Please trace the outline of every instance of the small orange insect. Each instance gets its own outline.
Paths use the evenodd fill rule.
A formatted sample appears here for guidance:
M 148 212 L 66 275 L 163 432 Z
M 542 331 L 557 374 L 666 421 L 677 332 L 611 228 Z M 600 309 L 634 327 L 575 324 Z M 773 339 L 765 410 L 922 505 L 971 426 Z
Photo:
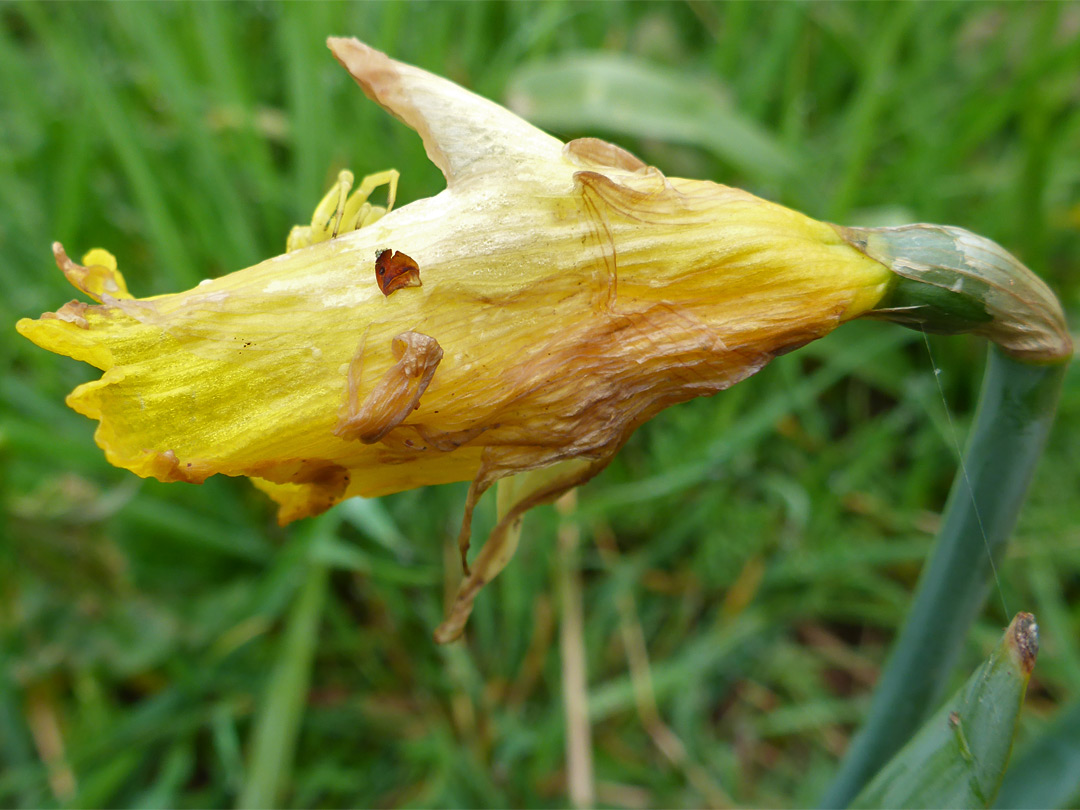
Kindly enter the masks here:
M 412 258 L 402 252 L 389 249 L 382 249 L 377 251 L 375 260 L 376 278 L 381 291 L 387 296 L 404 287 L 415 287 L 422 286 L 419 266 Z

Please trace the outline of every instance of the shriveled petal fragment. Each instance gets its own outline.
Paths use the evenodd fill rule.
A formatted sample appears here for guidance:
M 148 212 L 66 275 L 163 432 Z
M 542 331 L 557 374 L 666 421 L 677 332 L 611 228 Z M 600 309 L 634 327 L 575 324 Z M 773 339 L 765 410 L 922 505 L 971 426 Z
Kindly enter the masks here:
M 588 481 L 602 469 L 606 462 L 596 462 L 583 459 L 573 459 L 556 463 L 549 467 L 508 477 L 499 481 L 497 496 L 497 509 L 498 521 L 471 569 L 465 564 L 465 577 L 443 622 L 433 634 L 438 643 L 447 643 L 461 636 L 479 590 L 505 568 L 515 553 L 520 539 L 522 517 L 526 511 L 539 504 L 552 502 L 570 490 Z M 474 488 L 471 492 L 466 507 L 468 514 L 464 523 L 467 531 L 472 509 L 480 493 Z M 460 539 L 463 561 L 468 547 L 468 537 L 464 533 Z
M 127 299 L 132 297 L 128 290 L 124 279 L 118 270 L 115 257 L 106 250 L 98 248 L 91 250 L 84 255 L 81 265 L 74 262 L 69 258 L 60 243 L 53 243 L 54 255 L 58 266 L 72 285 L 100 303 L 106 296 L 115 299 Z
M 363 402 L 359 405 L 359 383 L 362 373 L 362 352 L 355 358 L 349 373 L 349 401 L 343 410 L 342 417 L 334 431 L 335 435 L 348 439 L 356 439 L 366 444 L 372 444 L 382 439 L 417 408 L 443 356 L 443 350 L 433 338 L 410 330 L 394 337 L 391 344 L 392 353 L 397 360 Z

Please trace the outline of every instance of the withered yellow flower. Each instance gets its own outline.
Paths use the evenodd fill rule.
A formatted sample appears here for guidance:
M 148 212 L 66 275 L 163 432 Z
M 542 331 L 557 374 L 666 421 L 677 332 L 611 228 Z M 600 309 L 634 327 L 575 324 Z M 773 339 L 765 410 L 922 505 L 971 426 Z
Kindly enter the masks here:
M 893 278 L 886 266 L 848 244 L 833 227 L 733 188 L 711 182 L 667 177 L 615 145 L 589 138 L 563 144 L 503 108 L 444 79 L 393 60 L 353 39 L 330 39 L 330 48 L 368 96 L 420 134 L 429 157 L 447 177 L 446 191 L 385 213 L 365 201 L 376 184 L 396 185 L 396 171 L 373 176 L 350 198 L 347 175 L 320 206 L 311 227 L 293 229 L 289 252 L 181 293 L 144 299 L 131 297 L 110 253 L 93 250 L 77 265 L 56 245 L 57 263 L 71 282 L 98 305 L 71 302 L 56 312 L 18 322 L 18 331 L 42 347 L 93 364 L 105 372 L 67 397 L 71 408 L 100 422 L 95 438 L 111 463 L 158 480 L 200 482 L 214 474 L 250 477 L 278 503 L 281 523 L 316 514 L 353 495 L 376 496 L 425 485 L 472 480 L 463 537 L 476 499 L 499 478 L 525 472 L 500 510 L 502 520 L 463 586 L 459 616 L 440 635 L 457 635 L 475 591 L 504 565 L 513 549 L 507 531 L 530 505 L 553 498 L 598 473 L 637 427 L 670 405 L 722 390 L 758 371 L 773 357 L 817 338 L 877 305 Z M 386 295 L 376 277 L 376 258 L 393 273 L 411 274 Z

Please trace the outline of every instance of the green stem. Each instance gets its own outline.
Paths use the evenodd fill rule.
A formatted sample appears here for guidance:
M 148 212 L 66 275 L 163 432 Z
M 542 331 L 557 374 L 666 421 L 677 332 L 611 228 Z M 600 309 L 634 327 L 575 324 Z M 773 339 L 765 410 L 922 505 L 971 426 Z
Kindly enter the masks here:
M 913 604 L 876 690 L 866 723 L 853 740 L 837 777 L 821 802 L 823 807 L 846 807 L 867 781 L 901 748 L 940 700 L 969 627 L 983 605 L 992 580 L 993 567 L 1003 556 L 1006 542 L 1013 529 L 1051 426 L 1067 363 L 1034 365 L 1013 359 L 992 344 L 974 426 L 961 468 L 957 474 L 946 506 L 945 517 L 930 559 L 920 578 Z

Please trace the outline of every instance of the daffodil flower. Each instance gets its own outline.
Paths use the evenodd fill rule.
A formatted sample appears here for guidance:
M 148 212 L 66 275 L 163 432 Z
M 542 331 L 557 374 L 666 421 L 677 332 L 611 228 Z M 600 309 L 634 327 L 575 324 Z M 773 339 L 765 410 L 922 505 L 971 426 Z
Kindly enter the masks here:
M 851 234 L 740 190 L 711 182 L 668 177 L 617 146 L 589 137 L 563 144 L 503 108 L 444 79 L 396 61 L 354 39 L 330 39 L 329 47 L 369 97 L 416 131 L 448 183 L 443 193 L 388 211 L 366 201 L 376 185 L 396 186 L 396 171 L 371 176 L 351 195 L 352 176 L 345 172 L 307 225 L 293 230 L 284 254 L 179 294 L 133 299 L 110 253 L 94 249 L 78 265 L 56 244 L 56 262 L 72 284 L 99 304 L 73 303 L 17 326 L 22 334 L 46 349 L 91 363 L 104 371 L 100 379 L 81 385 L 66 400 L 71 408 L 99 422 L 95 438 L 110 462 L 144 477 L 198 483 L 215 474 L 249 477 L 278 503 L 281 523 L 320 513 L 352 495 L 371 497 L 422 486 L 471 479 L 462 534 L 463 559 L 474 504 L 496 480 L 518 475 L 500 506 L 501 520 L 469 571 L 442 640 L 458 635 L 477 590 L 505 565 L 517 540 L 512 529 L 528 507 L 555 498 L 600 472 L 637 427 L 670 405 L 721 391 L 760 370 L 768 361 L 890 301 L 889 311 L 912 309 L 895 301 L 896 279 L 874 239 Z

